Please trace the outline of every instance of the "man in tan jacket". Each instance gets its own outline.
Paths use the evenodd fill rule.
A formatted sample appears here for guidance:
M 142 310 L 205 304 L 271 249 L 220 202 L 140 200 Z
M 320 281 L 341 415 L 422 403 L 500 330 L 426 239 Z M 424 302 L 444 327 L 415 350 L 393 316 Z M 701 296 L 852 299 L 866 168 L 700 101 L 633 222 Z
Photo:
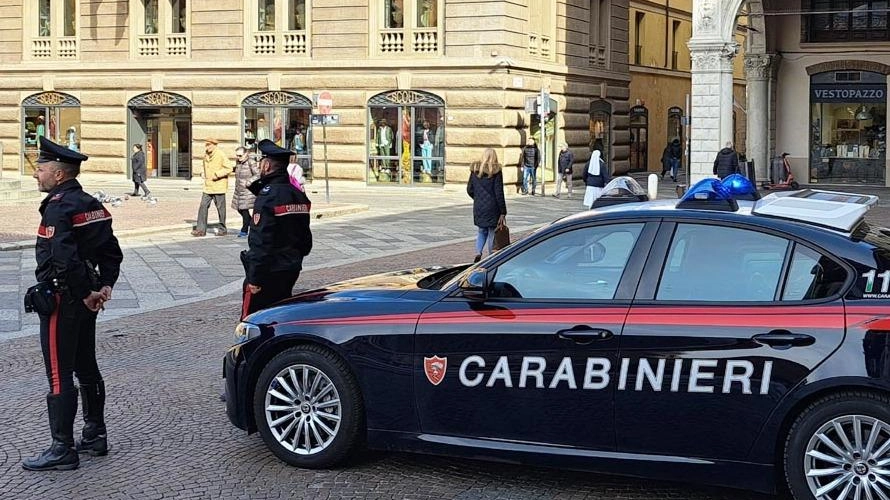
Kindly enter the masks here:
M 199 208 L 196 227 L 191 234 L 197 237 L 206 236 L 208 211 L 212 200 L 217 209 L 220 227 L 215 234 L 223 237 L 227 232 L 225 223 L 226 215 L 226 205 L 225 198 L 228 187 L 228 176 L 230 171 L 223 153 L 217 149 L 218 141 L 209 137 L 205 142 L 205 155 L 203 161 L 203 174 L 204 184 L 203 193 Z

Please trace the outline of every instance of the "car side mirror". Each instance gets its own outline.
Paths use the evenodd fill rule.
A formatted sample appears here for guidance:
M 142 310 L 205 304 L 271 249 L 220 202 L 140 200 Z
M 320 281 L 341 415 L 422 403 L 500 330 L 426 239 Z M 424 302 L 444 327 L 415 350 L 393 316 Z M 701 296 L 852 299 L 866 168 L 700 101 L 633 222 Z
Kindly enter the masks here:
M 472 300 L 486 300 L 488 293 L 488 273 L 486 269 L 482 268 L 477 268 L 472 271 L 460 281 L 459 287 L 463 296 Z

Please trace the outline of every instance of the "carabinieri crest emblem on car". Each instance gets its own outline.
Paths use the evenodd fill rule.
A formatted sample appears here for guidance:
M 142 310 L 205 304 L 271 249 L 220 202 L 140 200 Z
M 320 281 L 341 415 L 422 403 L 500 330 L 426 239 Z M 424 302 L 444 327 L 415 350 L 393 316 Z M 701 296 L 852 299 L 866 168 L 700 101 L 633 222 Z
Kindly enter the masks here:
M 424 369 L 427 379 L 434 385 L 439 385 L 444 378 L 447 367 L 447 357 L 442 357 L 435 356 L 431 357 L 424 357 Z

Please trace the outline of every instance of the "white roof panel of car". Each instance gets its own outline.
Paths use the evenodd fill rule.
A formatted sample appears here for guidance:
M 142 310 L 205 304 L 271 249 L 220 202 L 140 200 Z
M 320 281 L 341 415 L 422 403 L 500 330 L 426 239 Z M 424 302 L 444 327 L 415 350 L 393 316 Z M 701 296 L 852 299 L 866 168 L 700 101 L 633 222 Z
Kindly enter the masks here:
M 851 231 L 871 207 L 877 203 L 878 197 L 871 195 L 865 195 L 806 189 L 801 191 L 782 193 L 774 193 L 758 201 L 753 210 L 753 214 L 796 220 L 847 232 Z

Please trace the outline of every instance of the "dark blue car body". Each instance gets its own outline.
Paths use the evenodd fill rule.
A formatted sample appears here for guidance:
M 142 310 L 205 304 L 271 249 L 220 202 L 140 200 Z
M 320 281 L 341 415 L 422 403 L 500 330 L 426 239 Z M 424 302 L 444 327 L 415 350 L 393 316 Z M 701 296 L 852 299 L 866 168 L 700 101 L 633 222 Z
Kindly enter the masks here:
M 501 460 L 644 477 L 685 480 L 771 492 L 781 483 L 781 462 L 789 427 L 804 408 L 828 394 L 851 389 L 890 393 L 890 308 L 885 298 L 867 298 L 863 275 L 890 267 L 890 253 L 874 240 L 877 230 L 863 226 L 853 236 L 801 222 L 751 215 L 749 211 L 721 212 L 652 207 L 647 209 L 589 212 L 557 221 L 468 269 L 425 269 L 373 276 L 299 294 L 289 300 L 246 319 L 261 328 L 260 336 L 233 347 L 224 358 L 228 416 L 234 425 L 251 433 L 257 429 L 251 402 L 260 371 L 278 352 L 298 344 L 318 344 L 344 359 L 361 388 L 367 444 L 371 448 Z M 779 237 L 809 249 L 827 257 L 847 273 L 829 297 L 812 300 L 743 302 L 657 301 L 656 294 L 676 227 L 685 224 L 740 228 Z M 465 297 L 460 289 L 461 276 L 482 268 L 490 271 L 536 245 L 567 231 L 616 223 L 636 224 L 638 235 L 611 300 L 535 300 Z M 789 271 L 788 262 L 781 269 L 780 283 Z

